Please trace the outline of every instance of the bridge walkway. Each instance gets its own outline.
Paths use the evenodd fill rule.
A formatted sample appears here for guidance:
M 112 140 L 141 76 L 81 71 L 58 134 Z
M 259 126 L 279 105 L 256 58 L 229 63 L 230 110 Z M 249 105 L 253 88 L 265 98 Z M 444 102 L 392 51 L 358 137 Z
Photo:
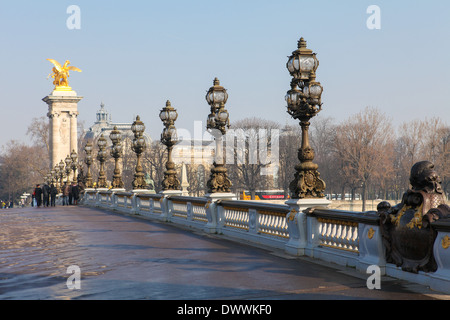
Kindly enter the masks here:
M 369 290 L 366 285 L 367 275 L 331 264 L 319 263 L 308 258 L 296 257 L 232 241 L 221 236 L 204 234 L 180 228 L 170 224 L 150 221 L 142 218 L 79 206 L 57 206 L 48 208 L 17 208 L 0 210 L 0 299 L 25 300 L 54 300 L 73 299 L 96 300 L 135 300 L 139 299 L 166 300 L 316 300 L 324 299 L 343 300 L 367 299 L 396 300 L 415 300 L 448 299 L 449 296 L 430 291 L 426 287 L 387 277 L 381 278 L 381 289 Z M 69 266 L 77 266 L 81 272 L 80 289 L 68 288 L 67 281 L 72 275 Z

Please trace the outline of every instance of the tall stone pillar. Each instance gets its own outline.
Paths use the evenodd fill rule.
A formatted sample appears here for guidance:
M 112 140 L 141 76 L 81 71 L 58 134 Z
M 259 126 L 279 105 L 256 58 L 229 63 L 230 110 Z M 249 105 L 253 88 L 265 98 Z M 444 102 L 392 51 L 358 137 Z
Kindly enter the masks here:
M 76 111 L 72 111 L 69 113 L 70 121 L 70 151 L 74 150 L 78 153 L 78 145 L 77 136 L 78 138 L 77 131 L 77 117 L 79 113 Z
M 55 89 L 51 94 L 41 99 L 48 104 L 48 113 L 50 129 L 49 139 L 50 153 L 50 169 L 51 169 L 62 160 L 63 160 L 74 150 L 78 152 L 77 147 L 78 143 L 77 138 L 77 117 L 78 115 L 77 104 L 83 97 L 77 96 L 76 92 L 72 90 L 59 90 Z

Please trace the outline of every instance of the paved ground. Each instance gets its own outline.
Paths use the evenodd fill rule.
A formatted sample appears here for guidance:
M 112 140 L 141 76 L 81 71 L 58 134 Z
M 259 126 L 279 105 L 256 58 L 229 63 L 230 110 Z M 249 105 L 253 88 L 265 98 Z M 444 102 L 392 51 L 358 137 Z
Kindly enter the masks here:
M 89 208 L 72 206 L 68 207 L 10 209 L 0 210 L 0 299 L 25 300 L 43 299 L 48 300 L 72 299 L 99 300 L 125 299 L 188 300 L 240 300 L 249 299 L 278 300 L 305 299 L 399 299 L 403 300 L 426 299 L 445 299 L 449 297 L 428 290 L 424 287 L 385 277 L 381 283 L 381 290 L 369 290 L 366 286 L 366 276 L 352 271 L 315 263 L 307 259 L 291 257 L 227 240 L 214 236 L 191 232 L 171 225 Z M 80 289 L 69 289 L 66 282 L 73 273 L 66 273 L 71 265 L 77 265 L 81 271 Z

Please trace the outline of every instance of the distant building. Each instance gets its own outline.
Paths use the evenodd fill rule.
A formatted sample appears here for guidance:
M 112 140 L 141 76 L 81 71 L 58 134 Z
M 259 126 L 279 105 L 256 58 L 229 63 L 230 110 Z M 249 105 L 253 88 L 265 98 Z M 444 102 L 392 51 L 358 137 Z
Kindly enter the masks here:
M 189 140 L 182 140 L 173 148 L 172 158 L 176 165 L 179 173 L 179 177 L 183 187 L 183 194 L 194 194 L 198 195 L 204 193 L 206 189 L 206 182 L 209 177 L 209 170 L 214 160 L 215 148 L 215 144 L 214 140 Z M 109 135 L 115 126 L 121 132 L 124 140 L 132 140 L 134 137 L 131 127 L 132 123 L 118 123 L 112 122 L 111 116 L 102 102 L 100 108 L 96 113 L 96 119 L 93 125 L 86 130 L 82 139 L 84 145 L 89 139 L 93 144 L 95 149 L 97 149 L 96 145 L 99 137 L 102 133 L 111 146 Z M 144 132 L 144 136 L 148 149 L 152 145 L 152 139 L 148 134 Z M 189 166 L 189 173 L 188 171 L 186 166 Z
M 215 142 L 211 140 L 183 140 L 174 146 L 172 157 L 175 164 L 180 164 L 184 163 L 188 165 L 199 165 L 208 166 L 212 164 L 214 160 Z
M 109 136 L 112 130 L 116 127 L 123 134 L 123 138 L 128 137 L 133 140 L 134 135 L 131 129 L 132 123 L 113 123 L 111 120 L 111 116 L 105 108 L 105 106 L 102 102 L 99 109 L 96 114 L 96 120 L 92 126 L 87 130 L 85 132 L 83 139 L 83 141 L 91 140 L 94 144 L 102 133 L 110 145 L 111 142 Z M 152 141 L 151 137 L 144 131 L 144 136 L 147 145 L 150 145 Z

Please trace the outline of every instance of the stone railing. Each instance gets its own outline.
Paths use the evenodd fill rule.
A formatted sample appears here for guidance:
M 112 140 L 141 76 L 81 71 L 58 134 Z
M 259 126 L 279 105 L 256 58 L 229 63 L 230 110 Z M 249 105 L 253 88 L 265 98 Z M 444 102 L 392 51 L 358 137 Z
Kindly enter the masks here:
M 390 276 L 429 286 L 440 292 L 450 293 L 450 221 L 438 221 L 431 224 L 438 234 L 434 246 L 434 255 L 439 269 L 435 272 L 425 273 L 420 271 L 416 274 L 404 271 L 392 264 L 385 262 L 381 231 L 379 227 L 379 218 L 376 212 L 351 212 L 326 208 L 327 201 L 314 206 L 314 202 L 305 200 L 304 206 L 289 201 L 284 204 L 273 204 L 249 201 L 204 198 L 120 191 L 96 190 L 85 190 L 83 198 L 84 205 L 109 209 L 119 212 L 138 216 L 148 219 L 169 222 L 194 230 L 212 233 L 250 244 L 262 245 L 291 255 L 306 256 L 354 268 L 365 274 L 370 266 L 375 265 L 379 267 L 381 274 Z

